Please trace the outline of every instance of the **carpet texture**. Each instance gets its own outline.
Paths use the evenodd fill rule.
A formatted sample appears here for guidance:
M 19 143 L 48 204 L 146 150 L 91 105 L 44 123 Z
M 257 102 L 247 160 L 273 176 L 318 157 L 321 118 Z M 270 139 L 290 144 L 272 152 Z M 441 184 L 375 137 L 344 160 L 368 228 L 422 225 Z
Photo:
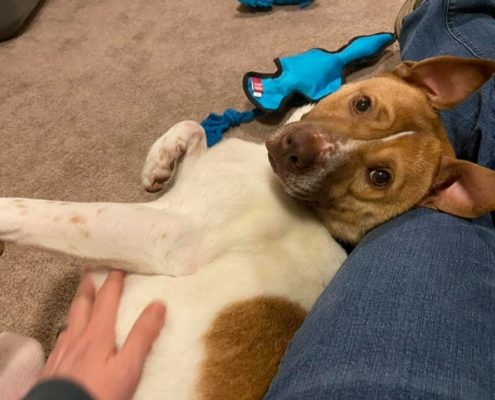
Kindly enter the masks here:
M 0 44 L 0 196 L 40 198 L 73 201 L 142 201 L 154 198 L 142 189 L 139 182 L 140 170 L 148 149 L 155 139 L 176 122 L 185 119 L 201 120 L 211 112 L 221 112 L 228 107 L 244 110 L 252 109 L 241 88 L 243 74 L 248 71 L 274 72 L 273 58 L 294 54 L 315 46 L 336 50 L 355 36 L 393 30 L 394 18 L 403 0 L 318 0 L 302 11 L 297 7 L 276 7 L 270 12 L 250 12 L 238 6 L 237 0 L 186 0 L 178 1 L 144 0 L 73 1 L 47 0 L 21 36 Z M 8 245 L 0 262 L 0 331 L 6 330 L 35 337 L 49 350 L 62 322 L 78 281 L 82 260 Z M 283 121 L 284 116 L 276 116 L 235 129 L 229 133 L 249 140 L 262 141 Z M 380 64 L 391 65 L 397 62 L 397 47 L 385 55 Z

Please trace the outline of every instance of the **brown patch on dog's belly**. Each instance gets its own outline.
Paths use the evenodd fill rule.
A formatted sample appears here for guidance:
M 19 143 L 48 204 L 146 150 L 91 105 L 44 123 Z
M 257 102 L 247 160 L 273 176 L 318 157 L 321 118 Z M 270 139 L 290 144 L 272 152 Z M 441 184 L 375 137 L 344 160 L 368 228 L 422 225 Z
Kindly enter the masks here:
M 205 351 L 205 358 L 201 369 L 199 383 L 199 399 L 204 400 L 248 400 L 261 399 L 268 389 L 271 382 L 278 369 L 279 363 L 291 339 L 296 331 L 301 325 L 306 315 L 305 310 L 299 305 L 281 297 L 267 297 L 263 296 L 244 301 L 237 302 L 227 307 L 221 311 L 204 337 Z

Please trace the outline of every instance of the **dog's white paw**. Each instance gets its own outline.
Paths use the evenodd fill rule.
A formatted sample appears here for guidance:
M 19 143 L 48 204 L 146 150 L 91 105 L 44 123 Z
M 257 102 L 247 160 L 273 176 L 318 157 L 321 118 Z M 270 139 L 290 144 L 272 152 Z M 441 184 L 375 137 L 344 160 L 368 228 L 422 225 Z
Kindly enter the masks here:
M 198 123 L 191 121 L 184 121 L 175 125 L 154 143 L 149 152 L 145 162 L 141 177 L 142 183 L 145 188 L 148 192 L 156 192 L 162 190 L 165 185 L 170 182 L 176 171 L 177 164 L 180 159 L 186 152 L 192 154 L 197 151 L 199 155 L 206 148 L 205 141 L 205 134 L 203 129 Z
M 179 158 L 185 153 L 186 145 L 179 140 L 164 140 L 156 151 L 152 148 L 146 160 L 142 174 L 142 184 L 148 192 L 156 192 L 161 190 L 164 186 L 173 176 Z

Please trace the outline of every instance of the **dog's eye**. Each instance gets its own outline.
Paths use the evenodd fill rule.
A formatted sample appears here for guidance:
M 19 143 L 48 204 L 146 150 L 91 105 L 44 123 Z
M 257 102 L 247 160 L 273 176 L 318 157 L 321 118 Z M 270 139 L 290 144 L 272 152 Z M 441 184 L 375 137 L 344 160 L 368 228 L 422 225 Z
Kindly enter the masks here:
M 365 96 L 360 96 L 355 99 L 354 98 L 353 105 L 354 109 L 359 113 L 363 113 L 367 111 L 370 108 L 371 104 L 371 100 L 369 97 Z
M 381 187 L 386 185 L 390 182 L 391 178 L 391 176 L 390 172 L 384 169 L 374 169 L 369 172 L 369 178 L 373 185 Z

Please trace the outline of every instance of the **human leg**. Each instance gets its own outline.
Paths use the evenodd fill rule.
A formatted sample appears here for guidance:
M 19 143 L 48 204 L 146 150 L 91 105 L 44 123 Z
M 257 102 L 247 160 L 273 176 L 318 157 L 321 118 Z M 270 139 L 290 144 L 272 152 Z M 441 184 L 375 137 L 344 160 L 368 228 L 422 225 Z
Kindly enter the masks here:
M 456 217 L 425 209 L 416 209 L 385 224 L 370 232 L 354 251 L 318 301 L 291 344 L 266 399 L 354 399 L 491 399 L 495 390 L 495 294 L 495 231 Z
M 414 61 L 438 55 L 453 55 L 467 57 L 495 59 L 495 47 L 492 42 L 495 35 L 495 0 L 424 0 L 415 11 L 404 18 L 399 37 L 402 59 Z M 495 169 L 495 80 L 493 77 L 483 88 L 456 107 L 440 113 L 459 158 L 477 162 L 484 166 Z

